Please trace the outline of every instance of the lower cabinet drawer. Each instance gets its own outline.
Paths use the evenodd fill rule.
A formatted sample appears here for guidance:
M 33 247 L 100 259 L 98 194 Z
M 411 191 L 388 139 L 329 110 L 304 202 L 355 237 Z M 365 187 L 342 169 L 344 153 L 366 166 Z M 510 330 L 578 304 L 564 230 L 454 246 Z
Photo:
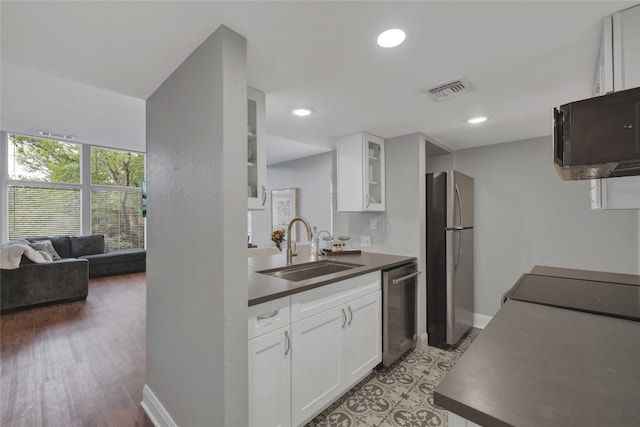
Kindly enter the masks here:
M 288 325 L 290 322 L 290 297 L 289 296 L 248 307 L 248 339 L 254 338 Z
M 359 297 L 381 289 L 381 271 L 375 271 L 331 284 L 300 293 L 291 296 L 291 322 L 296 322 L 341 305 L 349 301 Z

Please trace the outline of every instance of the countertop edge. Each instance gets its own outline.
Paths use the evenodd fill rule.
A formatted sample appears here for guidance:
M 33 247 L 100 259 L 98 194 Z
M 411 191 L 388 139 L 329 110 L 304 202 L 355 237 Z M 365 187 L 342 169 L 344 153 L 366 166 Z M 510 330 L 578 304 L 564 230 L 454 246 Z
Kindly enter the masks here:
M 252 306 L 280 298 L 311 290 L 323 286 L 376 271 L 382 271 L 416 261 L 418 259 L 413 256 L 407 256 L 383 254 L 370 252 L 363 252 L 362 254 L 346 255 L 335 257 L 328 256 L 321 259 L 333 260 L 357 263 L 362 263 L 363 267 L 344 271 L 313 279 L 309 279 L 303 284 L 290 281 L 278 278 L 270 278 L 264 277 L 263 280 L 274 280 L 281 281 L 282 289 L 267 294 L 252 298 L 248 298 L 248 306 Z M 367 264 L 354 258 L 365 259 L 370 256 L 383 256 L 395 258 L 393 260 L 380 263 Z M 249 276 L 250 288 L 252 285 L 252 275 L 254 278 L 258 271 L 266 269 L 264 267 L 259 270 L 249 272 Z

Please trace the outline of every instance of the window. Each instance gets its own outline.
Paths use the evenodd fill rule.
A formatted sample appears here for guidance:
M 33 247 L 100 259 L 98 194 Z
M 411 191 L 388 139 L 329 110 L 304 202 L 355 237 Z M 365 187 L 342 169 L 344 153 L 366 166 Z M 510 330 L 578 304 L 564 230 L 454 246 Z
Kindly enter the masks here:
M 8 154 L 8 233 L 8 238 L 80 234 L 80 145 L 76 144 L 19 135 L 9 135 Z
M 8 190 L 8 204 L 9 238 L 70 235 L 81 235 L 80 224 L 80 189 L 45 188 L 9 185 Z
M 92 234 L 104 234 L 106 250 L 144 247 L 145 237 L 144 222 L 141 209 L 142 199 L 140 186 L 145 174 L 144 165 L 145 161 L 144 154 L 110 149 L 81 144 L 10 134 L 7 138 L 7 163 L 0 168 L 7 167 L 8 180 L 4 181 L 8 202 L 7 206 L 8 238 L 43 236 Z M 89 150 L 89 154 L 82 155 L 83 150 Z M 83 171 L 87 179 L 83 180 Z
M 141 192 L 135 192 L 100 190 L 91 190 L 91 234 L 105 234 L 105 245 L 107 250 L 144 247 L 144 224 L 141 211 Z
M 141 208 L 142 202 L 140 186 L 144 178 L 144 155 L 140 154 L 96 147 L 91 147 L 91 233 L 105 235 L 106 250 L 144 247 L 144 224 Z

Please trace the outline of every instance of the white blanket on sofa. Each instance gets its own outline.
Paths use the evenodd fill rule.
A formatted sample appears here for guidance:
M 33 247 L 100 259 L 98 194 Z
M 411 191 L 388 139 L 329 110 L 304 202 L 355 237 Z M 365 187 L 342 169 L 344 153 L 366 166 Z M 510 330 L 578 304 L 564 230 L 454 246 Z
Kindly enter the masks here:
M 21 258 L 23 254 L 32 261 L 36 263 L 40 263 L 51 262 L 51 258 L 48 254 L 37 251 L 25 244 L 17 243 L 7 245 L 3 245 L 0 249 L 0 268 L 8 270 L 19 268 Z

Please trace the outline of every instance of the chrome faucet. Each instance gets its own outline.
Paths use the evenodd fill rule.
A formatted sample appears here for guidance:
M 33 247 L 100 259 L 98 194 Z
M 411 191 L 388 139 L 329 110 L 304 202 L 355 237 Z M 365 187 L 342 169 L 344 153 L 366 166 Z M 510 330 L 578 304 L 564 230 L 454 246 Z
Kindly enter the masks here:
M 330 241 L 333 240 L 333 236 L 326 230 L 320 230 L 322 231 L 318 232 L 318 239 L 320 239 L 320 235 L 325 232 L 328 236 Z M 319 254 L 326 254 L 323 249 L 318 248 L 319 252 Z M 330 243 L 329 246 L 331 246 Z
M 301 221 L 307 227 L 308 238 L 311 242 L 312 238 L 312 229 L 308 221 L 303 217 L 299 216 L 293 218 L 290 222 L 287 229 L 287 265 L 292 264 L 292 258 L 297 255 L 291 248 L 291 233 L 292 225 L 297 221 Z

